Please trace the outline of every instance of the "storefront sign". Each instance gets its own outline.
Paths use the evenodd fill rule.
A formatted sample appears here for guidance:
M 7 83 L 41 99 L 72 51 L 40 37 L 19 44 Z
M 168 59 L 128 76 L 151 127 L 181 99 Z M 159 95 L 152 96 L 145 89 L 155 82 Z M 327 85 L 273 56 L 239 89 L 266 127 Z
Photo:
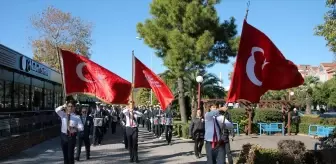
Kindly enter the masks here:
M 32 60 L 33 59 L 30 59 L 24 56 L 21 56 L 20 61 L 21 61 L 20 68 L 22 70 L 26 72 L 32 72 L 32 71 L 38 74 L 43 75 L 48 77 L 50 73 L 50 69 L 45 66 Z

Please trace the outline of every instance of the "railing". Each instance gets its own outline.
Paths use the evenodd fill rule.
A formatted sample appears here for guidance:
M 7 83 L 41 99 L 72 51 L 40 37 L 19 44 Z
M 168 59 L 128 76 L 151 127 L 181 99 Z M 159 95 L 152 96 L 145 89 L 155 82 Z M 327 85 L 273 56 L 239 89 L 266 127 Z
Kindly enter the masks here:
M 9 137 L 14 135 L 18 135 L 29 132 L 54 126 L 60 124 L 60 120 L 56 113 L 54 111 L 49 113 L 48 112 L 36 113 L 35 114 L 31 116 L 13 117 L 13 115 L 6 117 L 8 118 L 0 119 L 0 138 L 2 138 Z

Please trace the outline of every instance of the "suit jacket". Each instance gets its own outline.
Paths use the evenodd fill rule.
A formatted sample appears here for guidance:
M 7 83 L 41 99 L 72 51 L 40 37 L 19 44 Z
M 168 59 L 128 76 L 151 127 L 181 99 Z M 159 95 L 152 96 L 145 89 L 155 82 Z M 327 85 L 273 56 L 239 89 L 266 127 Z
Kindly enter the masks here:
M 197 117 L 193 119 L 189 128 L 189 135 L 193 137 L 194 139 L 197 138 L 204 138 L 205 130 L 205 122 L 203 118 L 197 118 Z
M 89 135 L 93 135 L 93 119 L 92 117 L 88 115 L 86 118 L 85 122 L 82 121 L 84 121 L 80 115 L 80 120 L 81 120 L 84 126 L 84 130 L 83 131 L 78 133 L 80 137 L 89 137 Z

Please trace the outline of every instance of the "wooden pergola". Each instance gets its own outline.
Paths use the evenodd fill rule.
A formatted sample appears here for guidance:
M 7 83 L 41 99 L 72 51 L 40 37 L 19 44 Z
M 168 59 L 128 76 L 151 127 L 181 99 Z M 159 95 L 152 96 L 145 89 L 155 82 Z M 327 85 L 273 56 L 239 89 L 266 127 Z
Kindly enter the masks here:
M 248 113 L 248 117 L 249 121 L 248 126 L 248 132 L 249 136 L 251 134 L 252 116 L 252 109 L 255 107 L 262 108 L 260 109 L 267 108 L 273 108 L 277 109 L 282 110 L 283 113 L 287 112 L 288 117 L 287 124 L 287 131 L 288 135 L 290 135 L 291 121 L 291 108 L 293 104 L 294 106 L 294 102 L 286 100 L 260 100 L 260 102 L 258 103 L 252 103 L 246 100 L 239 100 L 235 103 L 239 103 L 239 107 L 240 106 L 245 109 Z M 223 103 L 223 105 L 226 101 L 226 99 L 202 99 L 203 104 L 205 104 L 215 102 Z

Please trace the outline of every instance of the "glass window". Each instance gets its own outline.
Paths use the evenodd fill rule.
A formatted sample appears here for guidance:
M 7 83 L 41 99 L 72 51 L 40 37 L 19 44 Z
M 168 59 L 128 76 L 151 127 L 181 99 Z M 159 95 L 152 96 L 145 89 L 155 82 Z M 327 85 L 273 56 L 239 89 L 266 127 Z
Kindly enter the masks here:
M 25 92 L 24 96 L 25 94 L 25 101 L 23 102 L 23 106 L 24 105 L 26 109 L 31 110 L 29 104 L 30 106 L 30 99 L 31 101 L 30 94 L 30 86 L 29 85 L 25 85 L 24 92 Z
M 0 80 L 0 109 L 3 109 L 5 105 L 4 104 L 4 92 L 5 94 L 4 87 L 4 81 L 2 80 Z
M 18 88 L 20 88 L 19 93 L 20 93 L 19 96 L 19 108 L 22 110 L 26 110 L 25 101 L 25 95 L 26 97 L 25 92 L 25 85 L 23 84 L 19 84 L 20 87 Z
M 20 94 L 20 88 L 21 90 L 20 85 L 19 83 L 14 83 L 14 93 L 13 91 L 14 95 L 14 108 L 17 109 L 19 108 L 19 104 Z
M 45 90 L 45 96 L 46 94 L 45 98 L 45 102 L 44 100 L 45 104 L 45 107 L 46 109 L 51 110 L 53 108 L 52 103 L 52 90 L 46 89 Z
M 7 108 L 12 108 L 12 93 L 13 95 L 12 86 L 12 82 L 10 81 L 5 81 L 5 98 L 4 100 L 5 108 L 9 109 Z
M 33 86 L 32 91 L 32 106 L 34 111 L 36 111 L 40 110 L 43 104 L 42 105 L 43 101 L 43 89 L 38 87 Z

